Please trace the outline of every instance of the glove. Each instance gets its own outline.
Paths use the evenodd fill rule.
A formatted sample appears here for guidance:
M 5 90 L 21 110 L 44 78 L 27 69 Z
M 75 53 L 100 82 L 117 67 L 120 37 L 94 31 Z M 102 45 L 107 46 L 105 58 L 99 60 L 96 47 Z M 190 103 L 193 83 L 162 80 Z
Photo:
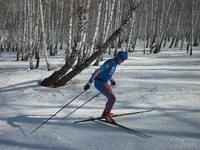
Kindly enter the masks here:
M 90 88 L 90 84 L 88 82 L 84 87 L 84 89 L 85 91 L 89 89 Z
M 110 81 L 112 86 L 115 86 L 116 84 L 116 83 L 112 78 Z

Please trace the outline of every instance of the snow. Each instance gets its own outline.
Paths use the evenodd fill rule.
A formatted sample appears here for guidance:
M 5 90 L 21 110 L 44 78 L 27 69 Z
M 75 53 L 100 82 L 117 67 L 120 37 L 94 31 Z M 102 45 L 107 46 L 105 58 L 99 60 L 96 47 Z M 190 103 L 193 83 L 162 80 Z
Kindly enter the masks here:
M 200 150 L 200 99 L 200 52 L 198 47 L 194 49 L 192 57 L 186 53 L 177 49 L 169 50 L 163 49 L 158 55 L 148 54 L 142 55 L 142 49 L 130 54 L 129 59 L 118 67 L 114 75 L 117 85 L 113 90 L 117 98 L 116 102 L 113 109 L 113 113 L 122 113 L 139 111 L 154 108 L 152 112 L 116 118 L 117 122 L 131 128 L 152 136 L 150 139 L 144 139 L 128 133 L 118 128 L 95 122 L 90 122 L 82 124 L 75 124 L 72 122 L 82 119 L 88 118 L 89 116 L 96 117 L 101 114 L 106 102 L 105 96 L 101 95 L 88 103 L 83 107 L 65 119 L 62 118 L 99 92 L 93 87 L 63 110 L 55 117 L 36 131 L 31 136 L 25 137 L 33 130 L 77 95 L 82 92 L 84 86 L 87 82 L 91 75 L 97 67 L 91 66 L 73 79 L 68 85 L 58 88 L 48 88 L 37 85 L 39 81 L 51 75 L 53 71 L 48 72 L 45 68 L 45 61 L 42 60 L 40 69 L 28 70 L 29 62 L 15 61 L 15 54 L 0 53 L 0 150 L 20 150 L 33 149 L 52 150 L 57 149 L 62 150 L 122 150 L 190 150 Z M 50 58 L 51 63 L 55 69 L 58 69 L 64 63 L 64 58 L 62 54 Z

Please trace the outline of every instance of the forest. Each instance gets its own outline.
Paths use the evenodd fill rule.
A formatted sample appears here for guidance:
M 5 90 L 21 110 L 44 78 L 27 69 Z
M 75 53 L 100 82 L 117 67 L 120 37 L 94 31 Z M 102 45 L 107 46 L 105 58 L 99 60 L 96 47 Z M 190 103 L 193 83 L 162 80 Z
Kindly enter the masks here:
M 136 42 L 143 41 L 143 54 L 156 54 L 161 53 L 161 47 L 166 47 L 166 42 L 170 43 L 168 48 L 179 47 L 181 51 L 185 51 L 189 55 L 193 55 L 192 50 L 194 46 L 198 46 L 200 41 L 200 0 L 108 0 L 5 0 L 0 0 L 0 53 L 16 53 L 16 61 L 30 61 L 30 69 L 40 68 L 40 59 L 45 58 L 47 70 L 51 70 L 51 65 L 48 60 L 60 51 L 64 51 L 65 55 L 63 60 L 64 64 L 60 69 L 56 71 L 50 76 L 42 81 L 40 84 L 47 87 L 59 87 L 64 85 L 83 70 L 92 64 L 97 66 L 105 53 L 115 55 L 120 48 L 128 53 L 134 53 Z M 184 42 L 188 43 L 186 49 L 182 48 Z

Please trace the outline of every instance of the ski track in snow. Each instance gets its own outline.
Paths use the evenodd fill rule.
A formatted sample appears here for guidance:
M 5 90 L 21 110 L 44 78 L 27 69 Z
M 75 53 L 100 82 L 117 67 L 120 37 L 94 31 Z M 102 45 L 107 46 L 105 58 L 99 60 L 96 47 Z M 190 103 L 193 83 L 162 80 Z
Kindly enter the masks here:
M 79 106 L 91 97 L 98 93 L 94 86 L 63 110 L 55 117 L 30 136 L 26 137 L 31 131 L 57 111 L 82 91 L 83 86 L 86 84 L 91 75 L 97 67 L 91 66 L 78 75 L 67 85 L 59 88 L 53 89 L 40 86 L 37 82 L 54 73 L 53 71 L 47 72 L 45 69 L 45 62 L 41 63 L 43 69 L 27 70 L 28 62 L 15 62 L 15 55 L 10 56 L 1 52 L 0 57 L 0 150 L 16 150 L 37 149 L 52 150 L 56 149 L 63 150 L 113 150 L 122 150 L 199 150 L 200 148 L 200 88 L 200 53 L 198 48 L 195 48 L 192 57 L 182 51 L 176 50 L 164 50 L 160 53 L 156 55 L 143 55 L 141 51 L 130 54 L 129 59 L 118 67 L 114 76 L 118 86 L 112 89 L 117 98 L 116 102 L 113 109 L 113 113 L 122 113 L 143 110 L 153 108 L 152 112 L 116 118 L 116 121 L 126 126 L 145 133 L 154 137 L 150 139 L 144 139 L 127 133 L 120 129 L 102 124 L 91 122 L 80 124 L 74 124 L 73 122 L 90 116 L 95 117 L 101 114 L 106 102 L 105 96 L 101 95 L 90 102 L 66 119 L 62 119 L 67 114 Z M 50 58 L 52 66 L 56 69 L 61 65 L 63 60 L 59 57 Z

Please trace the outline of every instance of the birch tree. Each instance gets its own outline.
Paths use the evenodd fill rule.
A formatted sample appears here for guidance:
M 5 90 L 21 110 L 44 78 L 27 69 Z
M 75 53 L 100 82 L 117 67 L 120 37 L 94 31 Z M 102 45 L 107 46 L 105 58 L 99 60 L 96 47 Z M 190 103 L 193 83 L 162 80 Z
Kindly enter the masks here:
M 97 18 L 97 21 L 95 29 L 93 38 L 91 47 L 91 51 L 95 51 L 92 49 L 94 49 L 95 45 L 97 42 L 97 38 L 99 33 L 99 29 L 100 19 L 102 7 L 102 1 L 104 0 L 101 0 L 99 6 Z
M 147 13 L 148 15 L 148 8 L 147 4 L 148 6 L 147 0 L 145 0 L 145 26 L 144 33 L 145 31 L 144 35 L 145 33 L 144 37 L 144 41 L 143 52 L 144 55 L 146 53 L 145 48 L 146 48 L 147 34 L 147 25 L 148 21 L 147 23 L 148 17 Z
M 190 53 L 188 54 L 192 55 L 192 50 L 194 38 L 194 33 L 197 25 L 198 19 L 199 21 L 199 16 L 200 16 L 198 12 L 199 8 L 198 10 L 198 7 L 200 3 L 198 0 L 192 0 L 192 9 L 191 24 L 191 32 L 189 40 L 189 47 L 190 47 L 189 51 Z
M 43 11 L 42 2 L 43 1 L 39 0 L 40 10 L 41 25 L 42 27 L 42 33 L 43 41 L 42 39 L 43 46 L 42 44 L 43 48 L 43 49 L 45 53 L 45 59 L 48 72 L 50 69 L 50 65 L 48 59 L 48 54 L 47 50 L 46 37 L 44 27 L 44 20 Z
M 105 8 L 105 9 L 101 9 L 100 18 L 99 31 L 97 32 L 99 32 L 98 36 L 99 34 L 97 44 L 97 48 L 100 49 L 103 42 L 103 37 L 105 30 L 105 26 L 104 28 L 105 24 L 106 8 L 107 8 L 106 5 L 106 0 L 102 0 L 102 8 Z M 97 58 L 95 63 L 93 64 L 97 66 L 102 58 L 103 53 L 101 54 L 100 54 L 98 58 Z
M 86 40 L 87 33 L 88 27 L 89 12 L 90 4 L 90 0 L 87 0 L 86 7 L 84 14 L 84 19 L 85 17 L 84 21 L 84 25 L 83 23 L 84 28 L 81 34 L 81 36 L 82 34 L 81 39 L 82 37 L 80 47 L 78 55 L 78 59 L 76 64 L 76 68 L 77 67 L 82 64 L 82 63 L 84 60 L 86 56 L 84 55 L 86 55 L 85 48 L 87 43 Z
M 76 19 L 77 17 L 76 31 L 74 37 L 74 41 L 71 54 L 70 55 L 67 59 L 67 56 L 65 62 L 64 66 L 62 66 L 60 70 L 54 72 L 51 76 L 47 78 L 42 81 L 41 85 L 51 87 L 56 87 L 59 81 L 62 81 L 63 76 L 68 72 L 68 70 L 72 68 L 76 60 L 81 48 L 83 36 L 84 24 L 86 20 L 84 13 L 85 13 L 85 8 L 80 5 L 79 4 L 76 10 Z M 80 4 L 84 3 L 81 1 L 83 3 L 78 3 Z

